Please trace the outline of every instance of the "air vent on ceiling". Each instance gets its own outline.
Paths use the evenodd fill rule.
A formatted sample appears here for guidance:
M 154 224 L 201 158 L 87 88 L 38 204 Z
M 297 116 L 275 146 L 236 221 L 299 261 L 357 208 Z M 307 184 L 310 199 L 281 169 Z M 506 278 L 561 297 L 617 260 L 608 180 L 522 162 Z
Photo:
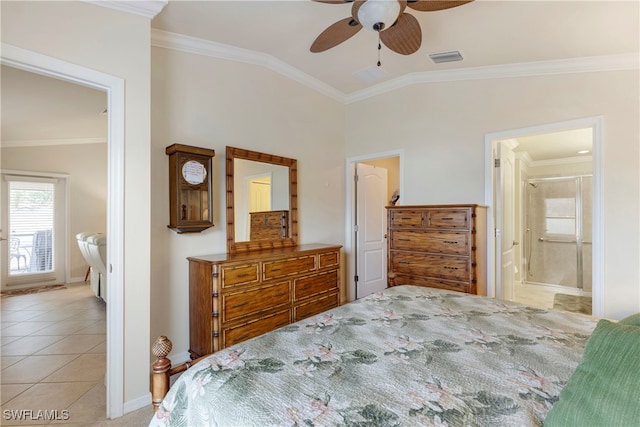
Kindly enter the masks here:
M 430 59 L 435 63 L 453 62 L 457 61 L 461 61 L 463 58 L 459 51 L 452 51 L 450 52 L 445 52 L 439 53 L 429 54 Z
M 353 73 L 353 75 L 364 82 L 369 83 L 379 80 L 389 75 L 378 66 L 372 66 Z

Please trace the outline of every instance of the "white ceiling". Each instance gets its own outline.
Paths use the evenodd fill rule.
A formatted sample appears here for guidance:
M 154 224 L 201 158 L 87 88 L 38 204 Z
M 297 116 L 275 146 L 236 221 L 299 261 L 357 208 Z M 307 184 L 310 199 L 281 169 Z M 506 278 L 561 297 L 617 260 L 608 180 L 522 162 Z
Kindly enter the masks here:
M 380 70 L 387 74 L 385 79 L 370 83 L 358 79 L 352 74 L 377 66 L 377 33 L 364 29 L 340 45 L 321 53 L 312 53 L 308 50 L 315 38 L 328 26 L 351 15 L 352 3 L 330 4 L 306 0 L 270 1 L 170 1 L 152 21 L 153 28 L 265 54 L 290 66 L 348 95 L 383 81 L 395 79 L 414 73 L 431 73 L 457 69 L 472 69 L 544 61 L 552 61 L 620 54 L 637 53 L 639 49 L 639 3 L 635 1 L 585 1 L 565 0 L 543 1 L 495 1 L 477 0 L 465 5 L 437 12 L 420 12 L 407 8 L 406 12 L 416 17 L 421 25 L 423 39 L 422 46 L 415 54 L 406 56 L 395 53 L 382 46 Z M 459 62 L 434 64 L 427 54 L 459 50 L 465 59 Z
M 201 1 L 171 0 L 152 21 L 152 42 L 155 46 L 197 45 L 203 52 L 235 60 L 265 64 L 279 72 L 346 98 L 384 86 L 388 88 L 415 82 L 498 75 L 506 69 L 527 74 L 548 71 L 551 63 L 556 73 L 588 64 L 627 63 L 630 57 L 636 64 L 640 45 L 640 4 L 637 0 L 619 1 L 560 0 L 550 1 L 496 1 L 478 0 L 462 6 L 438 12 L 421 12 L 405 9 L 419 20 L 423 35 L 422 47 L 417 53 L 407 56 L 396 54 L 383 46 L 381 53 L 382 66 L 377 68 L 377 35 L 364 29 L 347 41 L 323 53 L 310 53 L 309 47 L 317 35 L 334 22 L 350 16 L 351 4 L 328 4 L 309 0 Z M 2 66 L 2 144 L 30 141 L 106 138 L 106 116 L 100 114 L 106 106 L 106 95 L 98 91 Z M 427 54 L 459 50 L 465 60 L 435 65 Z M 382 79 L 369 83 L 353 75 L 364 70 L 384 75 Z M 549 154 L 549 149 L 565 146 L 556 142 L 545 144 L 544 156 L 557 157 L 557 153 Z M 574 157 L 577 143 L 573 142 L 563 156 Z M 530 142 L 525 139 L 520 147 L 526 147 Z

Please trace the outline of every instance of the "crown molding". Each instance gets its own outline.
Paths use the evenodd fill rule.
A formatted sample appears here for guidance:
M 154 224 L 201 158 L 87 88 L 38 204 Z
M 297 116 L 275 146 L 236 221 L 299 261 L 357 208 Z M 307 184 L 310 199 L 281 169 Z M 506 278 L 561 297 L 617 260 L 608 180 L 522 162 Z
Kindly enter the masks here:
M 399 78 L 384 82 L 363 90 L 355 92 L 346 96 L 346 100 L 348 104 L 414 84 L 489 79 L 529 77 L 549 75 L 630 70 L 636 70 L 640 68 L 640 57 L 638 53 L 623 54 L 588 57 L 498 65 L 416 73 L 408 74 Z
M 569 165 L 583 163 L 592 163 L 593 159 L 592 155 L 579 156 L 555 159 L 541 160 L 533 160 L 530 155 L 526 152 L 519 152 L 514 154 L 516 154 L 516 158 L 520 159 L 527 167 L 534 167 L 565 165 Z
M 160 30 L 151 29 L 151 46 L 181 51 L 206 56 L 238 62 L 261 66 L 280 74 L 319 92 L 342 103 L 345 103 L 345 94 L 290 65 L 270 55 L 263 53 L 197 38 Z
M 3 148 L 23 148 L 27 147 L 50 146 L 68 145 L 89 144 L 107 143 L 107 137 L 97 137 L 95 138 L 82 138 L 60 139 L 50 139 L 28 140 L 3 140 L 1 144 Z
M 366 89 L 346 94 L 270 55 L 263 53 L 197 38 L 155 29 L 151 30 L 151 42 L 152 46 L 181 51 L 233 61 L 262 66 L 311 88 L 344 104 L 349 104 L 401 88 L 417 84 L 470 80 L 525 77 L 575 73 L 635 70 L 640 68 L 640 54 L 634 53 L 563 59 L 499 65 L 413 73 L 372 86 Z
M 142 16 L 151 19 L 161 12 L 164 7 L 168 4 L 168 0 L 87 0 L 82 0 L 88 3 L 117 10 Z

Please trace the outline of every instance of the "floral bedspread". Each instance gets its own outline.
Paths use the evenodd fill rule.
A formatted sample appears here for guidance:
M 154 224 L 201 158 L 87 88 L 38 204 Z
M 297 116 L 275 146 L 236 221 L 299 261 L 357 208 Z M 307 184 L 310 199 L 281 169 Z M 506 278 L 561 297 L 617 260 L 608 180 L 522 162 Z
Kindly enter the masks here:
M 417 425 L 452 426 L 539 426 L 580 360 L 583 348 L 598 319 L 586 315 L 534 308 L 514 303 L 435 289 L 404 285 L 391 288 L 215 353 L 181 375 L 172 387 L 149 426 L 361 426 L 413 426 Z

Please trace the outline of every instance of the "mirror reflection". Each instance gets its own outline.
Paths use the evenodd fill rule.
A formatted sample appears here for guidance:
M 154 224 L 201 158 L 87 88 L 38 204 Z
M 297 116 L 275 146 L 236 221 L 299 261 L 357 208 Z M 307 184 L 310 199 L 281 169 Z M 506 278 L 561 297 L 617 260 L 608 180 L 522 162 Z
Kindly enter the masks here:
M 271 249 L 287 248 L 297 246 L 298 230 L 297 195 L 297 161 L 292 158 L 227 146 L 226 151 L 226 192 L 227 250 L 230 254 Z
M 234 158 L 234 206 L 235 242 L 280 239 L 290 237 L 289 222 L 290 197 L 289 188 L 289 167 L 256 161 Z

